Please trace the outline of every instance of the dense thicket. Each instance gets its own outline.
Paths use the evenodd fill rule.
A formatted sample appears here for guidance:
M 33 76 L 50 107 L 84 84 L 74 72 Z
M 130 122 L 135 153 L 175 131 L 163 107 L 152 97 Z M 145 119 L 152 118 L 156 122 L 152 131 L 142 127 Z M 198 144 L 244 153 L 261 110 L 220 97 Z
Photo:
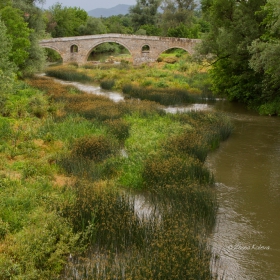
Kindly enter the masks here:
M 43 68 L 45 58 L 43 49 L 39 47 L 38 40 L 44 36 L 45 31 L 45 27 L 42 15 L 42 11 L 36 6 L 36 3 L 41 3 L 41 0 L 36 1 L 24 0 L 13 1 L 7 0 L 0 0 L 0 14 L 3 24 L 5 25 L 6 33 L 5 37 L 7 37 L 11 45 L 9 52 L 9 61 L 14 63 L 17 68 L 17 72 L 18 76 L 27 75 L 31 74 Z
M 210 24 L 210 31 L 206 36 L 203 41 L 201 52 L 211 58 L 212 64 L 211 76 L 213 83 L 213 89 L 216 93 L 226 95 L 230 100 L 242 102 L 257 109 L 264 114 L 279 114 L 280 110 L 278 93 L 279 87 L 278 61 L 279 45 L 279 20 L 280 16 L 279 1 L 269 0 L 243 0 L 239 1 L 233 0 L 202 0 L 202 9 L 206 19 Z

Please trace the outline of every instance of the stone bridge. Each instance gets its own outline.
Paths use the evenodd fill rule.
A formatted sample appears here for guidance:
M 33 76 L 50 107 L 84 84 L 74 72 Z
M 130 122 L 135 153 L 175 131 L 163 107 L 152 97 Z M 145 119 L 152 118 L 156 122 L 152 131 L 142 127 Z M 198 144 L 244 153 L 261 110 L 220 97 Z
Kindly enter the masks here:
M 103 43 L 110 42 L 118 43 L 126 48 L 130 53 L 132 57 L 134 65 L 138 65 L 143 63 L 154 62 L 156 61 L 160 54 L 169 49 L 174 48 L 180 48 L 185 50 L 192 55 L 195 50 L 195 46 L 201 41 L 198 39 L 178 38 L 150 36 L 145 36 L 121 34 L 103 34 L 99 35 L 95 35 L 57 38 L 42 40 L 39 43 L 41 47 L 53 49 L 60 54 L 64 63 L 75 62 L 81 65 L 86 63 L 90 54 L 95 47 Z

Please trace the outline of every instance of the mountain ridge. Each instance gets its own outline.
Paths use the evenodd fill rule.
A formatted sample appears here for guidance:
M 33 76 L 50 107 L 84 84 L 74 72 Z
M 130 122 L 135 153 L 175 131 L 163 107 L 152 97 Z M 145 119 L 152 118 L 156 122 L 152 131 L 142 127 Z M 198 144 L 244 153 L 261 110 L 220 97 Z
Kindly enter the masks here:
M 87 12 L 89 16 L 96 17 L 108 17 L 121 14 L 122 15 L 128 14 L 129 12 L 129 8 L 133 5 L 123 4 L 118 4 L 117 6 L 110 8 L 98 8 L 91 10 Z

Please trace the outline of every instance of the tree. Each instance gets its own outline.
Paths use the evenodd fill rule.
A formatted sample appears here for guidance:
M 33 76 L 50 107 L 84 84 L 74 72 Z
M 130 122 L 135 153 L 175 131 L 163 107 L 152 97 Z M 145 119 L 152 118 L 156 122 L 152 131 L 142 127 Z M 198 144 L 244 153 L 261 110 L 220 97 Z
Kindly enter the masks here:
M 264 34 L 258 39 L 254 40 L 252 44 L 249 48 L 249 50 L 252 55 L 250 61 L 250 65 L 254 71 L 261 74 L 262 78 L 262 90 L 260 112 L 264 114 L 280 114 L 280 98 L 279 94 L 280 88 L 280 2 L 277 0 L 268 0 L 266 5 L 262 7 L 262 11 L 259 13 L 264 15 L 264 19 L 263 24 L 265 28 Z
M 85 26 L 88 18 L 87 12 L 82 9 L 75 7 L 63 7 L 58 3 L 51 7 L 49 11 L 50 13 L 49 18 L 48 27 L 52 26 L 51 33 L 52 37 L 56 38 L 57 37 L 64 37 L 75 36 L 79 35 L 79 30 L 80 26 Z
M 160 0 L 137 0 L 137 1 L 136 5 L 131 7 L 129 11 L 130 17 L 131 15 L 131 21 L 135 32 L 136 31 L 142 26 L 152 25 L 156 25 L 157 21 L 158 9 L 162 1 Z
M 22 11 L 14 8 L 10 6 L 6 6 L 6 7 L 0 10 L 2 20 L 5 24 L 7 31 L 7 36 L 10 40 L 11 43 L 10 60 L 13 61 L 19 70 L 23 70 L 27 59 L 29 55 L 29 51 L 31 44 L 29 38 L 32 31 L 28 26 L 28 25 L 24 20 Z
M 252 106 L 258 101 L 261 94 L 260 86 L 261 74 L 257 73 L 250 67 L 249 62 L 251 55 L 248 48 L 254 40 L 262 36 L 264 28 L 262 24 L 263 16 L 257 13 L 260 9 L 266 2 L 266 0 L 202 0 L 202 8 L 205 19 L 209 21 L 210 25 L 210 31 L 204 39 L 200 50 L 202 54 L 207 55 L 211 54 L 212 63 L 211 76 L 213 84 L 213 92 L 226 95 L 231 100 L 240 101 Z
M 105 25 L 103 23 L 101 19 L 92 17 L 88 17 L 88 18 L 85 25 L 81 25 L 78 29 L 79 35 L 90 35 L 99 34 L 103 34 L 107 33 L 107 29 Z
M 5 92 L 10 89 L 13 83 L 15 75 L 14 73 L 16 69 L 16 67 L 13 62 L 9 61 L 11 50 L 11 44 L 9 39 L 7 36 L 6 31 L 7 31 L 6 27 L 0 17 L 0 104 L 1 102 L 1 96 L 3 92 Z
M 39 45 L 39 40 L 45 36 L 45 27 L 42 15 L 42 11 L 35 5 L 44 2 L 44 0 L 0 0 L 0 10 L 3 10 L 6 15 L 5 21 L 10 21 L 7 24 L 7 35 L 13 37 L 14 41 L 19 42 L 19 39 L 22 38 L 27 39 L 24 35 L 29 32 L 28 38 L 30 46 L 27 49 L 26 44 L 27 44 L 26 40 L 19 43 L 20 47 L 13 50 L 17 52 L 22 54 L 14 57 L 14 59 L 21 58 L 21 61 L 18 61 L 20 65 L 20 72 L 24 75 L 28 75 L 41 70 L 45 62 L 45 58 L 44 51 Z M 21 25 L 20 30 L 25 31 L 23 32 L 17 31 L 16 25 Z M 16 32 L 20 33 L 19 35 L 15 35 Z M 24 27 L 23 21 L 27 25 Z M 13 25 L 15 28 L 10 29 Z M 28 53 L 27 57 L 24 52 Z
M 175 30 L 177 28 L 182 29 L 183 24 L 188 29 L 191 25 L 195 7 L 196 8 L 197 4 L 196 6 L 195 0 L 164 0 L 163 3 L 162 7 L 163 11 L 162 20 L 162 27 L 164 32 L 164 36 L 168 34 L 168 30 L 171 29 Z
M 106 27 L 108 33 L 115 33 L 128 34 L 132 34 L 133 32 L 132 27 L 131 29 L 132 22 L 131 24 L 131 19 L 129 16 L 125 15 L 119 15 L 115 16 L 111 16 L 107 18 L 102 18 L 102 21 Z

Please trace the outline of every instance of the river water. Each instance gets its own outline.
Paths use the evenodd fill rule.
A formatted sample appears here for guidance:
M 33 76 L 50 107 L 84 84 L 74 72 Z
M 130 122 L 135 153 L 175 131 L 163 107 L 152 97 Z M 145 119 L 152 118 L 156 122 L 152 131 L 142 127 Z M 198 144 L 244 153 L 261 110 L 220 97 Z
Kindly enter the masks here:
M 208 155 L 206 164 L 215 175 L 219 206 L 216 226 L 209 242 L 212 246 L 213 250 L 219 257 L 212 269 L 217 272 L 219 279 L 233 280 L 280 280 L 280 118 L 259 116 L 247 110 L 239 104 L 233 104 L 220 100 L 216 105 L 198 104 L 182 107 L 168 107 L 164 110 L 170 113 L 183 112 L 191 110 L 216 110 L 225 112 L 233 119 L 235 130 L 229 139 L 221 144 L 220 148 Z M 123 100 L 123 96 L 115 92 L 101 90 L 100 87 L 59 81 L 67 84 L 71 84 L 82 90 L 87 92 L 106 96 L 116 102 Z
M 219 149 L 208 156 L 207 165 L 215 175 L 219 206 L 217 223 L 211 240 L 214 252 L 220 256 L 216 269 L 220 278 L 227 279 L 269 280 L 280 279 L 280 118 L 258 116 L 239 105 L 220 102 L 216 106 L 217 110 L 225 111 L 232 117 L 235 127 L 233 134 L 226 142 L 222 143 Z

